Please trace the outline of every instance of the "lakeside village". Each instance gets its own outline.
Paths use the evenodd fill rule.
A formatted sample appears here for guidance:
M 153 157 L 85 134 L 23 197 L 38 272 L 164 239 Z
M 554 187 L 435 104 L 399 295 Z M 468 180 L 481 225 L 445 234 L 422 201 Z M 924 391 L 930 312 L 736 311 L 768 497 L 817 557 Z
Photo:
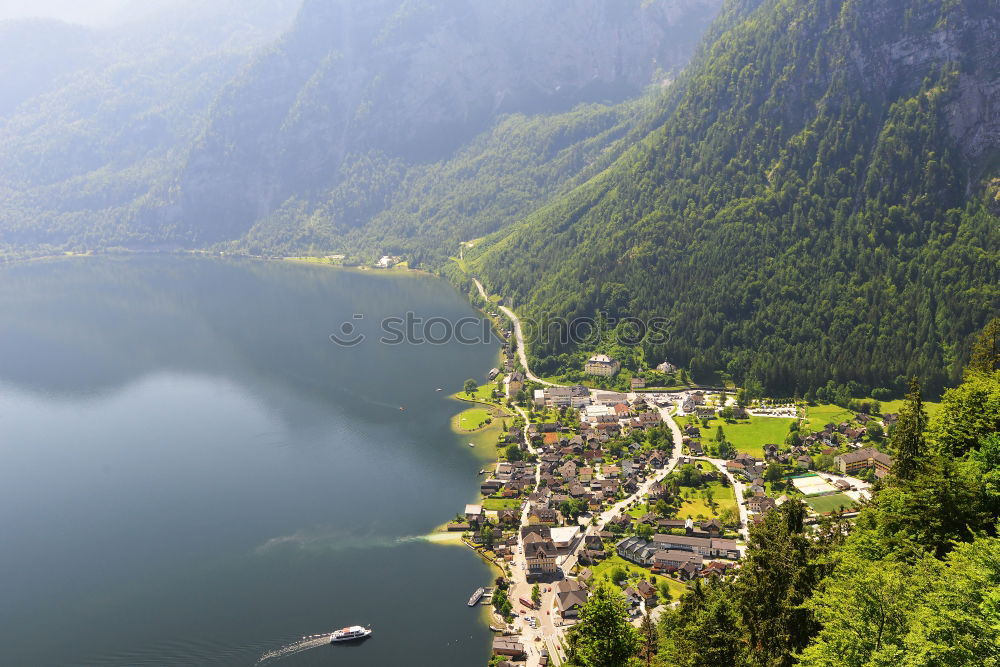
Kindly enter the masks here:
M 559 665 L 565 658 L 564 639 L 596 583 L 606 578 L 622 590 L 634 622 L 673 603 L 699 578 L 732 576 L 739 567 L 750 526 L 794 496 L 810 507 L 812 524 L 835 512 L 848 518 L 868 495 L 870 483 L 886 474 L 894 461 L 880 449 L 895 418 L 873 400 L 851 407 L 746 398 L 723 388 L 646 388 L 642 377 L 631 378 L 629 393 L 576 386 L 558 386 L 535 378 L 518 363 L 511 331 L 507 331 L 502 368 L 494 368 L 483 387 L 470 380 L 457 398 L 476 404 L 456 418 L 457 431 L 495 436 L 496 463 L 482 469 L 481 502 L 467 505 L 446 527 L 499 569 L 495 587 L 475 592 L 470 603 L 492 605 L 493 664 Z M 599 379 L 621 373 L 620 363 L 604 355 L 593 355 L 584 370 Z M 673 365 L 665 362 L 656 369 L 661 374 L 679 374 Z

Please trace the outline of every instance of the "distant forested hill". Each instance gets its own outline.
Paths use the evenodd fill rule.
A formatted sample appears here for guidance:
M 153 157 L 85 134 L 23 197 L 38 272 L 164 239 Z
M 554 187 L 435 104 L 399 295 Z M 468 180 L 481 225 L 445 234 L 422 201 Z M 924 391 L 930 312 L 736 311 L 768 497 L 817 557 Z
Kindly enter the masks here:
M 211 108 L 222 87 L 250 61 L 257 49 L 288 27 L 297 9 L 297 0 L 221 0 L 209 3 L 186 0 L 172 3 L 140 20 L 112 28 L 87 28 L 48 20 L 0 21 L 0 256 L 64 249 L 91 249 L 115 245 L 142 245 L 171 243 L 172 229 L 142 230 L 135 226 L 137 212 L 168 190 L 183 163 L 189 146 L 203 130 Z
M 995 0 L 931 2 L 924 0 L 769 0 L 730 4 L 726 22 L 662 103 L 676 106 L 666 121 L 605 171 L 479 246 L 470 266 L 528 317 L 580 316 L 603 310 L 611 316 L 668 317 L 673 324 L 670 341 L 644 351 L 649 362 L 668 358 L 704 375 L 721 368 L 741 383 L 752 375 L 773 391 L 815 388 L 831 378 L 898 390 L 904 376 L 919 375 L 933 391 L 956 379 L 967 341 L 1000 306 L 1000 172 L 1000 7 Z M 574 350 L 535 341 L 531 350 L 548 373 L 583 363 Z

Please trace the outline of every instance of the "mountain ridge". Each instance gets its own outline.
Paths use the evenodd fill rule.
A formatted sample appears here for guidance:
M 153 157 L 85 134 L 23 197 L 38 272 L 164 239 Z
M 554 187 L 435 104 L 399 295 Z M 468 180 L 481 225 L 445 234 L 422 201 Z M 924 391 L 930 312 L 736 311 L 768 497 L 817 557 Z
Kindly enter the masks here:
M 997 91 L 995 2 L 906 3 L 906 31 L 899 36 L 897 16 L 875 2 L 771 0 L 749 4 L 677 82 L 683 96 L 669 120 L 600 176 L 497 235 L 471 254 L 471 268 L 531 318 L 592 316 L 599 309 L 613 316 L 670 317 L 675 333 L 667 344 L 642 348 L 632 367 L 666 357 L 701 374 L 722 368 L 739 382 L 755 376 L 771 391 L 817 388 L 830 378 L 899 390 L 904 376 L 919 375 L 935 390 L 956 379 L 969 339 L 998 307 L 997 227 L 978 194 L 984 186 L 970 177 L 974 161 L 988 175 L 988 146 L 1000 120 Z M 540 342 L 531 349 L 550 373 L 582 366 L 582 351 Z M 976 99 L 974 134 L 963 135 L 963 114 Z M 943 280 L 959 270 L 962 280 Z

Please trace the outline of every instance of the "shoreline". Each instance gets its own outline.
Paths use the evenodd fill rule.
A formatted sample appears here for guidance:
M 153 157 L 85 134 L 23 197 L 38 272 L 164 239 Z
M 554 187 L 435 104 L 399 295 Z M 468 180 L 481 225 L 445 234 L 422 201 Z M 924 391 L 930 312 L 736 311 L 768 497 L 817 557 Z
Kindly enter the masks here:
M 122 248 L 95 251 L 70 251 L 6 258 L 0 256 L 0 267 L 67 259 L 86 258 L 116 258 L 148 256 L 197 257 L 225 260 L 234 259 L 267 262 L 286 262 L 305 265 L 312 265 L 346 271 L 369 273 L 373 275 L 402 276 L 418 276 L 442 278 L 439 274 L 423 269 L 411 268 L 403 262 L 387 269 L 366 265 L 345 266 L 323 257 L 297 256 L 271 256 L 218 252 L 206 250 L 142 250 Z

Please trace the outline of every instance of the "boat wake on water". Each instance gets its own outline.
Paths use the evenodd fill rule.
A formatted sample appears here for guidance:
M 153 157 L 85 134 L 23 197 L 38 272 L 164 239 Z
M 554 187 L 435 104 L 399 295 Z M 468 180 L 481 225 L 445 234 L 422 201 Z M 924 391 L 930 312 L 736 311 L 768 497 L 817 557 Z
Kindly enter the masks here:
M 277 649 L 266 652 L 259 658 L 255 664 L 259 665 L 266 662 L 283 658 L 317 647 L 330 644 L 330 632 L 307 636 Z

